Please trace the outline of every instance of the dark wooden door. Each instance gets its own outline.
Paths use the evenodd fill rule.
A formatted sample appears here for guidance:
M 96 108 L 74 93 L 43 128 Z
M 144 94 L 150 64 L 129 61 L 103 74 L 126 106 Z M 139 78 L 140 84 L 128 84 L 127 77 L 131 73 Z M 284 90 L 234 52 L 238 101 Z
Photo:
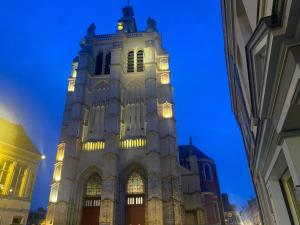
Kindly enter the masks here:
M 126 225 L 145 225 L 145 202 L 144 195 L 127 195 L 126 198 L 125 215 Z
M 86 198 L 84 204 L 82 215 L 81 225 L 99 225 L 100 207 L 101 198 Z

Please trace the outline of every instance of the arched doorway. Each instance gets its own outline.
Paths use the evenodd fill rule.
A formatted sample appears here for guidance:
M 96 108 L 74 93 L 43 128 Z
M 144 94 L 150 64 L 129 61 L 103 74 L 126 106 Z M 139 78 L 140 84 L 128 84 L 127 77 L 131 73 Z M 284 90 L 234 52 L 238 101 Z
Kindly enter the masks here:
M 133 172 L 129 177 L 127 181 L 126 188 L 125 210 L 125 218 L 126 224 L 124 225 L 145 225 L 145 186 L 144 181 L 140 174 Z
M 100 208 L 101 198 L 101 178 L 97 174 L 93 174 L 88 180 L 85 186 L 84 199 L 82 214 L 81 225 L 99 225 Z

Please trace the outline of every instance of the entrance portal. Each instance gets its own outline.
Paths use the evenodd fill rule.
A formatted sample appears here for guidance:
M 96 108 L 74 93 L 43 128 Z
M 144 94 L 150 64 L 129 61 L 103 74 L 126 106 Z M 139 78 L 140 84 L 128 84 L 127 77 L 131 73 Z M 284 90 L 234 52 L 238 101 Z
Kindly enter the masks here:
M 127 182 L 126 196 L 125 217 L 126 225 L 145 225 L 145 191 L 144 182 L 141 176 L 137 173 L 133 173 L 129 178 Z
M 84 199 L 84 204 L 82 214 L 81 225 L 99 225 L 100 208 L 101 200 L 101 179 L 98 175 L 94 174 L 88 181 L 86 185 L 86 189 Z

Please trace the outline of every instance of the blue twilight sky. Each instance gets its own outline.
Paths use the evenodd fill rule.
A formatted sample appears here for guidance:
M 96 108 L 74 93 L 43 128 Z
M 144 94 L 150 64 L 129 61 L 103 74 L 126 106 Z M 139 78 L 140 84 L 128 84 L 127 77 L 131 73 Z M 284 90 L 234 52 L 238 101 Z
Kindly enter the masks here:
M 39 0 L 11 0 L 1 2 L 0 14 L 0 115 L 23 125 L 40 151 L 47 155 L 47 159 L 41 162 L 33 196 L 32 208 L 40 206 L 46 207 L 48 199 L 55 155 L 59 134 L 71 61 L 79 49 L 79 42 L 84 35 L 89 24 L 95 21 L 98 34 L 115 33 L 117 21 L 121 16 L 121 8 L 126 4 L 127 0 L 87 0 L 83 1 L 75 0 L 53 1 Z M 201 1 L 197 0 L 178 1 L 144 0 L 132 0 L 139 30 L 144 30 L 148 16 L 155 18 L 162 33 L 164 46 L 170 54 L 172 82 L 175 92 L 177 127 L 179 144 L 187 144 L 190 134 L 193 138 L 193 143 L 216 160 L 222 192 L 229 193 L 231 201 L 239 206 L 245 204 L 247 200 L 254 195 L 245 155 L 241 136 L 232 112 L 225 63 L 221 15 L 220 0 Z

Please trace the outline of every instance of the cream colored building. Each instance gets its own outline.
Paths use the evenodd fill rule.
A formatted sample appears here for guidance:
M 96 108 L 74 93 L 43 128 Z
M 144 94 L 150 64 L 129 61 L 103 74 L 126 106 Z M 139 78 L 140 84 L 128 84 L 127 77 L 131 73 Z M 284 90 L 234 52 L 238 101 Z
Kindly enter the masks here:
M 211 179 L 204 182 L 214 186 L 208 192 L 201 196 L 200 178 L 202 168 L 195 169 L 198 160 L 194 157 L 193 171 L 180 166 L 174 109 L 173 88 L 170 82 L 169 56 L 162 44 L 161 35 L 156 28 L 156 22 L 148 17 L 146 30 L 142 31 L 137 30 L 132 7 L 124 7 L 123 16 L 118 22 L 116 34 L 95 35 L 95 24 L 91 25 L 81 43 L 81 49 L 72 64 L 60 141 L 58 147 L 46 221 L 46 225 L 209 225 L 224 225 L 222 206 L 219 202 L 219 191 L 215 177 L 214 165 L 211 159 L 203 159 L 213 174 Z M 187 180 L 194 189 L 185 188 L 182 193 L 182 179 Z M 196 195 L 193 204 L 186 200 Z M 210 208 L 206 210 L 203 201 L 206 201 Z M 197 179 L 189 179 L 197 175 Z
M 30 208 L 31 198 L 39 161 L 41 159 L 41 155 L 32 143 L 21 126 L 0 118 L 0 225 L 26 225 L 28 214 Z
M 264 224 L 269 225 L 275 224 L 282 225 L 300 224 L 300 89 L 300 1 L 294 0 L 222 0 L 223 27 L 224 31 L 226 59 L 232 104 L 232 108 L 241 129 L 249 165 L 258 198 Z

